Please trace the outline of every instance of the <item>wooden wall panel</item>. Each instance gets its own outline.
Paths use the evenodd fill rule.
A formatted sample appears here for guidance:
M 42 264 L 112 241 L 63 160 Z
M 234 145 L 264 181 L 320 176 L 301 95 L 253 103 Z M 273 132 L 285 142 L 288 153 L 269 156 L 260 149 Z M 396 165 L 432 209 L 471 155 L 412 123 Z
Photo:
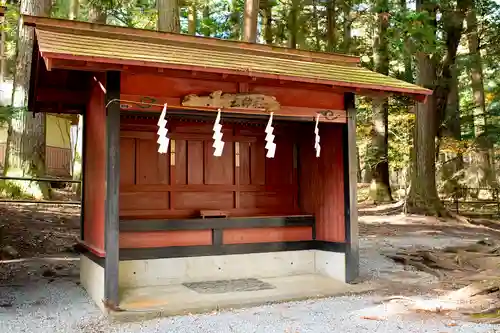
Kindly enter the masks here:
M 239 184 L 243 185 L 247 185 L 251 184 L 251 174 L 250 151 L 250 143 L 246 142 L 239 142 L 239 169 L 238 167 L 239 174 Z
M 293 188 L 290 187 L 289 191 L 273 192 L 263 192 L 259 191 L 247 192 L 240 192 L 240 201 L 241 208 L 268 208 L 272 211 L 273 210 L 279 211 L 281 207 L 284 214 L 286 211 L 286 207 L 292 208 L 294 203 Z
M 279 138 L 276 142 L 277 146 L 276 150 L 275 157 L 271 159 L 266 158 L 265 162 L 266 178 L 265 183 L 268 185 L 277 185 L 292 184 L 293 168 L 293 141 L 289 139 L 287 140 L 283 139 L 279 140 Z
M 147 96 L 158 96 L 182 98 L 187 95 L 192 94 L 209 94 L 215 91 L 220 90 L 230 93 L 236 93 L 239 85 L 235 82 L 213 81 L 196 79 L 196 78 L 191 79 L 177 78 L 160 75 L 124 73 L 121 77 L 121 94 L 129 94 Z
M 342 93 L 335 93 L 331 92 L 306 89 L 297 89 L 286 87 L 266 86 L 249 84 L 249 92 L 255 93 L 259 93 L 276 97 L 282 106 L 306 107 L 309 108 L 321 108 L 335 110 L 344 110 L 344 98 Z
M 175 183 L 180 185 L 187 184 L 188 179 L 187 176 L 187 140 L 175 140 Z
M 178 192 L 174 193 L 173 198 L 173 209 L 190 209 L 198 211 L 204 209 L 229 209 L 233 208 L 233 192 L 212 192 L 209 191 L 205 192 Z
M 212 245 L 212 235 L 211 230 L 191 230 L 189 231 L 174 231 L 152 232 L 121 232 L 119 243 L 121 248 L 153 248 L 157 247 L 180 246 Z
M 207 138 L 211 138 L 213 134 L 213 124 L 208 122 L 191 122 L 187 121 L 185 122 L 179 121 L 175 121 L 169 125 L 172 132 L 178 133 L 193 134 L 208 134 Z M 223 132 L 228 129 L 223 127 Z M 215 116 L 214 119 L 215 121 Z
M 294 133 L 285 122 L 276 130 L 278 149 L 275 159 L 266 159 L 264 145 L 264 125 L 252 126 L 236 123 L 224 123 L 224 135 L 225 145 L 222 157 L 213 157 L 212 122 L 191 121 L 173 116 L 169 120 L 169 134 L 174 138 L 170 147 L 174 147 L 175 155 L 157 153 L 156 130 L 154 123 L 149 124 L 142 119 L 137 120 L 126 118 L 122 119 L 121 156 L 122 171 L 120 213 L 123 218 L 190 218 L 199 216 L 199 211 L 204 209 L 225 210 L 232 216 L 275 215 L 292 215 L 300 213 L 295 201 L 298 193 L 297 181 L 293 176 L 293 160 Z M 169 164 L 173 157 L 175 163 Z
M 204 141 L 194 141 L 189 140 L 191 141 L 187 141 L 187 184 L 204 184 Z
M 169 209 L 169 192 L 120 192 L 120 210 L 150 210 Z
M 135 184 L 136 170 L 136 139 L 130 138 L 121 138 L 120 141 L 120 185 L 131 185 Z
M 223 231 L 223 244 L 237 244 L 252 243 L 275 242 L 298 241 L 312 240 L 312 228 L 307 226 L 303 226 L 301 227 L 281 227 L 261 228 L 239 229 L 228 229 Z
M 158 148 L 158 143 L 154 140 L 137 139 L 136 152 L 137 152 L 136 163 L 136 184 L 169 184 L 170 163 L 169 154 L 160 154 L 157 152 Z
M 344 185 L 342 139 L 342 125 L 330 124 L 320 124 L 319 130 L 321 138 L 321 158 L 315 158 L 315 152 L 311 145 L 314 139 L 313 135 L 304 135 L 299 145 L 299 159 L 300 165 L 299 170 L 300 208 L 303 213 L 315 215 L 316 223 L 316 236 L 318 240 L 341 242 L 345 241 L 345 226 Z
M 266 157 L 265 142 L 263 139 L 251 144 L 250 149 L 250 164 L 251 162 L 250 170 L 251 174 L 250 178 L 251 180 L 251 184 L 258 185 L 264 185 L 266 180 Z
M 226 142 L 224 148 L 222 156 L 218 157 L 214 157 L 213 154 L 214 148 L 212 148 L 212 141 L 204 141 L 205 147 L 205 167 L 204 174 L 205 184 L 217 184 L 230 185 L 234 184 L 235 165 L 234 162 L 234 142 Z
M 47 175 L 69 178 L 71 174 L 71 168 L 72 162 L 71 153 L 71 149 L 50 146 L 46 146 L 46 171 Z
M 65 177 L 69 177 L 71 174 L 70 170 L 71 170 L 72 161 L 71 154 L 71 149 L 58 147 L 46 146 L 46 162 L 47 174 L 53 176 Z

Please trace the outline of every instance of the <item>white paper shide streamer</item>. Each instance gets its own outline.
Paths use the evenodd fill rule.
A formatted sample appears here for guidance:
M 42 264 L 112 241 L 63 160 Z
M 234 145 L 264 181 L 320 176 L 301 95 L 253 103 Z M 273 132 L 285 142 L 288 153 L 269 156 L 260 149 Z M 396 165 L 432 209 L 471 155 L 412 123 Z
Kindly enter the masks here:
M 315 142 L 314 147 L 316 151 L 316 157 L 320 157 L 320 151 L 321 149 L 320 145 L 319 126 L 318 127 L 319 121 L 319 113 L 316 117 L 315 128 L 314 133 L 315 131 Z
M 167 137 L 168 129 L 166 128 L 167 124 L 166 115 L 167 108 L 167 104 L 164 104 L 164 106 L 160 116 L 160 118 L 157 124 L 159 128 L 157 134 L 158 134 L 158 138 L 157 143 L 159 144 L 158 153 L 163 154 L 167 153 L 169 144 L 169 138 Z
M 213 136 L 214 141 L 213 144 L 213 148 L 215 148 L 213 155 L 214 156 L 218 157 L 222 156 L 223 149 L 224 147 L 224 143 L 222 140 L 223 135 L 222 130 L 222 125 L 220 124 L 221 118 L 221 111 L 219 108 L 217 115 L 213 128 L 214 133 Z
M 265 139 L 266 143 L 265 150 L 266 148 L 267 152 L 266 157 L 269 158 L 274 158 L 276 149 L 276 143 L 274 143 L 274 140 L 275 136 L 273 133 L 274 127 L 272 126 L 273 116 L 273 111 L 272 113 L 271 111 L 269 120 L 265 130 L 266 135 L 267 134 Z

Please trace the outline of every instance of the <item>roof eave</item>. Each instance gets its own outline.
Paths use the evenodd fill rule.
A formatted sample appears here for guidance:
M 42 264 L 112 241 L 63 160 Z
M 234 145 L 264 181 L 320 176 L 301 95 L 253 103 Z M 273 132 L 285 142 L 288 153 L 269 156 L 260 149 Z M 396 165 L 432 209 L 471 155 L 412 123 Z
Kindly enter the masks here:
M 204 67 L 189 65 L 168 64 L 164 63 L 139 61 L 111 58 L 91 57 L 57 53 L 41 52 L 48 71 L 54 68 L 58 68 L 57 63 L 52 60 L 62 60 L 80 62 L 86 62 L 88 70 L 94 69 L 102 70 L 102 66 L 96 66 L 104 64 L 123 66 L 122 70 L 126 70 L 126 66 L 132 66 L 190 71 L 243 76 L 255 78 L 262 78 L 280 81 L 300 82 L 305 83 L 331 86 L 333 88 L 340 88 L 357 93 L 369 92 L 377 94 L 392 93 L 406 95 L 420 102 L 425 101 L 426 97 L 432 94 L 432 91 L 425 88 L 415 89 L 400 87 L 390 87 L 382 85 L 374 85 L 327 80 L 266 73 L 247 71 L 240 71 L 221 68 Z M 77 65 L 74 69 L 81 70 L 81 65 Z

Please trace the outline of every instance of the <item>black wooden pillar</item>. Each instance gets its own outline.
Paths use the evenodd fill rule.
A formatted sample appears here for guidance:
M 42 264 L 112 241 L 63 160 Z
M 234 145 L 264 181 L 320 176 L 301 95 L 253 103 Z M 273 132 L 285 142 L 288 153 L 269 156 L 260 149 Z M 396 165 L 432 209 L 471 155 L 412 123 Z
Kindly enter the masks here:
M 357 198 L 357 171 L 356 142 L 356 120 L 355 97 L 353 93 L 344 93 L 344 106 L 347 116 L 347 123 L 343 130 L 344 189 L 345 219 L 346 259 L 346 282 L 351 282 L 359 276 L 359 245 L 358 234 L 359 230 L 358 225 Z
M 118 290 L 119 280 L 118 276 L 119 262 L 119 207 L 120 147 L 120 103 L 117 101 L 109 103 L 111 100 L 120 98 L 120 72 L 115 71 L 111 71 L 106 73 L 106 103 L 108 106 L 106 112 L 106 190 L 105 217 L 105 286 L 104 290 L 106 306 L 111 309 L 116 308 L 119 302 L 119 295 Z

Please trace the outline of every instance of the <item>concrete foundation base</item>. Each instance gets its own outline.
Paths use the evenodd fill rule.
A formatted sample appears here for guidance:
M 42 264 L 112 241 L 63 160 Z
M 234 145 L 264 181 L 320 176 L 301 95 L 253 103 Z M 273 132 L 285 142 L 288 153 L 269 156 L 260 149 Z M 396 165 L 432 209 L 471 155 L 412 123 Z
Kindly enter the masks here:
M 206 256 L 125 261 L 120 262 L 119 273 L 119 280 L 120 288 L 130 288 L 176 284 L 187 282 L 193 282 L 248 278 L 252 277 L 261 278 L 310 274 L 321 274 L 335 279 L 341 282 L 345 282 L 345 254 L 332 252 L 311 250 L 303 251 L 289 251 L 266 253 L 259 253 L 236 255 Z
M 327 251 L 315 250 L 315 273 L 330 277 L 339 281 L 345 282 L 346 278 L 346 259 L 344 253 L 331 252 Z
M 89 295 L 99 308 L 104 312 L 106 312 L 103 302 L 104 298 L 104 268 L 100 266 L 85 255 L 80 255 L 80 278 L 81 284 L 85 289 Z
M 345 283 L 346 264 L 345 254 L 318 250 L 306 250 L 302 251 L 291 251 L 234 255 L 209 256 L 121 261 L 119 268 L 120 307 L 128 313 L 133 312 L 170 315 L 192 312 L 204 312 L 217 308 L 255 305 L 268 302 L 287 301 L 315 297 L 329 296 L 341 293 L 351 292 L 360 287 L 351 286 Z M 230 292 L 211 294 L 199 293 L 183 285 L 183 283 L 225 280 L 247 279 L 256 278 L 263 282 L 271 284 L 274 288 L 266 290 Z M 81 256 L 81 282 L 91 297 L 101 309 L 105 311 L 102 301 L 104 297 L 104 269 L 85 256 Z

